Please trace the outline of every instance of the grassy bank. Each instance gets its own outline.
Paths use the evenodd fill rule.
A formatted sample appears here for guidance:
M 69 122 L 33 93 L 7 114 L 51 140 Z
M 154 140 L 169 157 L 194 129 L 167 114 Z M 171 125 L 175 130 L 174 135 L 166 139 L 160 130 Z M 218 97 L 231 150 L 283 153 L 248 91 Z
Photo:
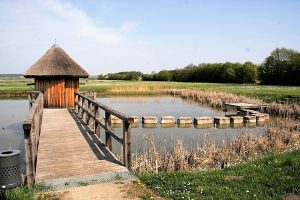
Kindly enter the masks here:
M 51 186 L 48 186 L 43 183 L 38 183 L 40 184 L 36 184 L 34 187 L 28 188 L 27 186 L 23 187 L 18 187 L 13 189 L 7 190 L 4 191 L 0 193 L 0 199 L 3 200 L 36 200 L 43 199 L 36 196 L 37 193 L 51 189 Z
M 285 195 L 300 194 L 300 150 L 293 150 L 295 151 L 274 155 L 270 155 L 266 157 L 241 165 L 229 167 L 222 170 L 215 170 L 199 172 L 173 172 L 145 173 L 137 174 L 142 182 L 153 189 L 158 195 L 172 199 L 282 199 Z
M 290 96 L 300 98 L 300 87 L 290 86 L 269 86 L 253 84 L 234 84 L 212 83 L 194 83 L 172 82 L 160 82 L 138 81 L 107 81 L 91 79 L 80 79 L 80 85 L 81 91 L 89 91 L 96 92 L 102 95 L 141 95 L 162 94 L 164 90 L 175 89 L 187 89 L 196 90 L 213 91 L 230 93 L 238 95 L 244 95 L 249 97 L 262 99 L 268 102 L 275 101 L 279 101 Z M 27 86 L 26 83 L 32 83 L 33 79 L 15 78 L 2 78 L 0 81 L 0 95 L 5 96 L 9 95 L 14 96 L 24 95 L 24 91 L 32 90 L 34 86 Z
M 84 91 L 95 91 L 99 93 L 116 94 L 134 94 L 138 93 L 143 94 L 159 93 L 164 90 L 175 89 L 184 89 L 199 90 L 232 93 L 232 94 L 249 96 L 249 97 L 262 99 L 268 102 L 275 101 L 279 101 L 284 98 L 292 96 L 295 97 L 300 98 L 300 88 L 292 86 L 271 86 L 252 84 L 237 84 L 215 83 L 194 83 L 172 82 L 165 82 L 133 81 L 107 81 L 93 80 L 89 79 L 80 87 Z

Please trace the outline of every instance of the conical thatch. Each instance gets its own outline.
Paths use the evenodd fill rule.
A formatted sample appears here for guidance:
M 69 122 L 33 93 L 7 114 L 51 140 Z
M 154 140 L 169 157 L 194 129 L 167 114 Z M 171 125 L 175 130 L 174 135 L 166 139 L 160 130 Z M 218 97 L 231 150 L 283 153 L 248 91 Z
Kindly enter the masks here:
M 24 73 L 24 77 L 28 78 L 37 77 L 49 77 L 58 76 L 63 77 L 61 76 L 67 77 L 65 76 L 71 77 L 86 78 L 90 75 L 82 68 L 61 48 L 56 44 L 55 44 L 34 64 Z

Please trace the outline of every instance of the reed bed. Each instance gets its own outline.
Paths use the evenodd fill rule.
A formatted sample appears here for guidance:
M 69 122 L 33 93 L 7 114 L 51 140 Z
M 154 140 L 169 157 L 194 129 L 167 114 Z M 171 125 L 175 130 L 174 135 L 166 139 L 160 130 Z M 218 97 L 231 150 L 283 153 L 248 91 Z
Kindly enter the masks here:
M 280 152 L 300 147 L 300 132 L 299 121 L 288 118 L 278 118 L 269 124 L 262 135 L 256 135 L 246 132 L 236 137 L 220 146 L 216 146 L 213 142 L 198 145 L 196 149 L 190 149 L 184 146 L 182 140 L 177 140 L 174 146 L 168 151 L 159 151 L 156 147 L 155 141 L 153 139 L 149 139 L 145 145 L 149 146 L 146 152 L 139 154 L 133 154 L 132 159 L 132 170 L 138 172 L 178 171 L 195 170 L 201 170 L 209 168 L 223 168 L 227 166 L 236 164 L 271 153 Z
M 239 96 L 223 92 L 206 91 L 184 90 L 172 89 L 174 90 L 167 90 L 166 93 L 173 96 L 178 96 L 187 99 L 191 99 L 197 102 L 210 105 L 213 107 L 222 107 L 225 103 L 232 102 L 239 103 L 243 102 L 244 103 L 248 103 L 260 105 L 266 105 L 266 110 L 263 110 L 271 115 L 279 117 L 299 119 L 300 117 L 300 106 L 296 104 L 287 104 L 271 103 L 267 104 L 263 102 L 263 101 L 259 99 L 255 99 L 243 96 Z
M 212 141 L 206 141 L 202 144 L 198 144 L 196 149 L 189 148 L 184 145 L 182 140 L 176 140 L 175 144 L 169 151 L 161 150 L 166 148 L 160 144 L 160 150 L 156 148 L 159 147 L 151 137 L 145 144 L 148 148 L 144 153 L 139 153 L 133 154 L 132 163 L 132 170 L 138 172 L 149 171 L 147 172 L 171 171 L 200 170 L 210 168 L 223 168 L 230 165 L 233 165 L 271 153 L 281 152 L 300 147 L 300 134 L 299 117 L 300 109 L 299 105 L 293 104 L 288 105 L 275 103 L 267 104 L 266 112 L 277 117 L 268 124 L 263 134 L 257 135 L 250 132 L 246 132 L 226 142 L 224 140 L 223 145 L 218 146 Z M 173 89 L 164 91 L 166 94 L 179 97 L 201 103 L 210 105 L 213 107 L 221 107 L 227 102 L 239 102 L 256 104 L 261 105 L 265 103 L 261 100 L 242 96 L 238 96 L 222 92 L 205 91 L 183 90 Z
M 173 96 L 180 96 L 181 98 L 192 99 L 197 102 L 202 103 L 208 104 L 214 107 L 217 106 L 221 106 L 229 102 L 234 102 L 238 103 L 239 102 L 255 104 L 263 104 L 263 101 L 258 99 L 254 99 L 247 97 L 243 96 L 239 96 L 223 92 L 207 91 L 184 90 L 182 90 L 172 89 L 174 90 L 169 90 L 165 92 Z

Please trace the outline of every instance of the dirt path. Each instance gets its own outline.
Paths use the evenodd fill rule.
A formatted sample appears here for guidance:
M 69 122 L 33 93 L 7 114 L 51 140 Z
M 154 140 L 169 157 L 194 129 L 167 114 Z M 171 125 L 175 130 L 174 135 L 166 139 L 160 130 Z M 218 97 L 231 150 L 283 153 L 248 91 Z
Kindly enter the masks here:
M 37 198 L 39 200 L 45 199 L 56 200 L 121 200 L 125 199 L 136 200 L 145 195 L 152 197 L 156 196 L 148 189 L 141 185 L 128 181 L 118 181 L 120 182 L 104 183 L 100 184 L 83 186 L 74 188 L 70 188 L 57 191 L 54 192 L 40 193 Z M 156 199 L 158 198 L 153 198 Z

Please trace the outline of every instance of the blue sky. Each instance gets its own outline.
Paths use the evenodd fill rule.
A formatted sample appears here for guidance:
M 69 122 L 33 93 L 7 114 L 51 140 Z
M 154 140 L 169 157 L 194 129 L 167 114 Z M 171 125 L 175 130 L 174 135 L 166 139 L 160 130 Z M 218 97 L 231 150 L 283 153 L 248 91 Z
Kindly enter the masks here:
M 0 0 L 0 73 L 22 73 L 47 51 L 53 45 L 55 37 L 57 42 L 68 54 L 91 74 L 96 74 L 123 71 L 136 70 L 148 73 L 165 69 L 171 69 L 183 67 L 191 63 L 196 64 L 207 62 L 243 62 L 250 61 L 259 64 L 277 47 L 291 48 L 300 51 L 300 1 L 296 0 L 254 0 L 250 1 L 238 0 L 208 0 L 204 1 L 198 0 L 107 0 L 100 1 L 92 0 L 85 1 L 75 0 Z

